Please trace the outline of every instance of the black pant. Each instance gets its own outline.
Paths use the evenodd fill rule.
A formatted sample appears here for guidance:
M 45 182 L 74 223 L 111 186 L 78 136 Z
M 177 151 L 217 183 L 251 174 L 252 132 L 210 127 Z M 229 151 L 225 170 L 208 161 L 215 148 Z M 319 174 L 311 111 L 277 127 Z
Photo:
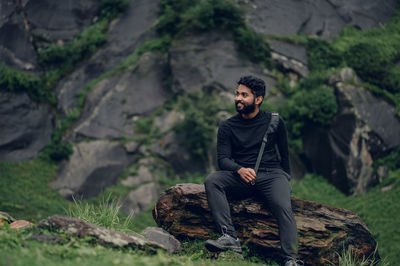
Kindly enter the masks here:
M 256 194 L 262 198 L 269 207 L 272 213 L 278 222 L 279 233 L 282 250 L 286 257 L 296 258 L 297 240 L 297 228 L 292 209 L 290 200 L 291 186 L 289 181 L 289 177 L 283 170 L 274 168 L 258 172 L 254 185 L 245 182 L 238 174 L 231 171 L 217 171 L 209 175 L 204 183 L 207 195 L 208 204 L 212 212 L 213 217 L 221 233 L 223 227 L 226 227 L 228 234 L 237 237 L 232 221 L 227 196 L 246 198 Z

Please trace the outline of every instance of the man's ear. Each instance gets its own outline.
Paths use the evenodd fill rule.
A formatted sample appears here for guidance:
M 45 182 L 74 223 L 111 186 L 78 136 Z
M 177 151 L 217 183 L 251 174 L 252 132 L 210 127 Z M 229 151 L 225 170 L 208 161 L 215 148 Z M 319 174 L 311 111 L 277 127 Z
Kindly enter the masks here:
M 255 104 L 260 105 L 263 100 L 263 96 L 258 96 L 255 100 Z

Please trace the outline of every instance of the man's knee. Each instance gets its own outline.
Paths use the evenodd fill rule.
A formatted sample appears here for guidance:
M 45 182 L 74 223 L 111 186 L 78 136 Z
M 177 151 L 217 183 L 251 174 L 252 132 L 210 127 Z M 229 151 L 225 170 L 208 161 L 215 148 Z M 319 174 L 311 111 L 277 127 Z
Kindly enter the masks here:
M 207 177 L 204 183 L 206 191 L 207 190 L 211 188 L 214 187 L 219 184 L 218 180 L 220 177 L 220 176 L 217 172 L 213 172 Z

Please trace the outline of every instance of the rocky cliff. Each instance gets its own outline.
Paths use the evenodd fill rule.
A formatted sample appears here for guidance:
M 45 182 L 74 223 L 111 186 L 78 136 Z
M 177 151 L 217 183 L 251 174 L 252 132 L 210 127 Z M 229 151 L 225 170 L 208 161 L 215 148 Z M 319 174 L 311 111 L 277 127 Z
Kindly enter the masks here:
M 363 31 L 388 23 L 397 7 L 397 0 L 375 1 L 283 1 L 196 1 L 193 9 L 183 1 L 132 0 L 128 1 L 72 1 L 56 3 L 50 1 L 12 0 L 0 2 L 0 60 L 3 64 L 0 81 L 0 122 L 2 134 L 0 138 L 0 161 L 21 161 L 33 158 L 51 146 L 57 148 L 72 144 L 71 154 L 58 161 L 60 171 L 51 186 L 67 198 L 77 194 L 87 198 L 95 196 L 108 187 L 117 183 L 129 189 L 123 209 L 139 211 L 148 208 L 160 193 L 159 178 L 200 171 L 206 172 L 215 169 L 215 131 L 219 122 L 232 114 L 232 93 L 239 76 L 250 74 L 263 78 L 267 83 L 267 105 L 274 110 L 284 110 L 298 84 L 315 72 L 315 47 L 309 44 L 316 40 L 330 49 L 329 43 L 348 25 L 354 30 Z M 294 176 L 299 179 L 307 171 L 314 171 L 324 176 L 346 193 L 361 193 L 384 177 L 385 171 L 379 176 L 373 166 L 373 161 L 398 149 L 400 142 L 399 111 L 392 101 L 375 93 L 350 69 L 340 69 L 344 65 L 338 64 L 321 82 L 333 92 L 337 108 L 329 123 L 307 122 L 300 133 L 302 149 L 293 149 L 292 157 Z M 46 88 L 50 88 L 49 97 L 39 96 Z

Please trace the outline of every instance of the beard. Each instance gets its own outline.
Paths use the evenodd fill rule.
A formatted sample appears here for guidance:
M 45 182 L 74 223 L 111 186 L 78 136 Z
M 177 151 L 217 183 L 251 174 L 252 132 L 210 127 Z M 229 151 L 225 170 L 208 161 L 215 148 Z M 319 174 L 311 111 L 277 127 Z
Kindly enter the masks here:
M 250 104 L 246 105 L 244 102 L 236 101 L 235 102 L 236 111 L 240 114 L 249 114 L 255 111 L 255 107 L 256 107 L 255 103 L 255 99 L 252 100 L 254 101 Z M 244 106 L 241 108 L 238 107 L 238 103 L 240 103 Z

